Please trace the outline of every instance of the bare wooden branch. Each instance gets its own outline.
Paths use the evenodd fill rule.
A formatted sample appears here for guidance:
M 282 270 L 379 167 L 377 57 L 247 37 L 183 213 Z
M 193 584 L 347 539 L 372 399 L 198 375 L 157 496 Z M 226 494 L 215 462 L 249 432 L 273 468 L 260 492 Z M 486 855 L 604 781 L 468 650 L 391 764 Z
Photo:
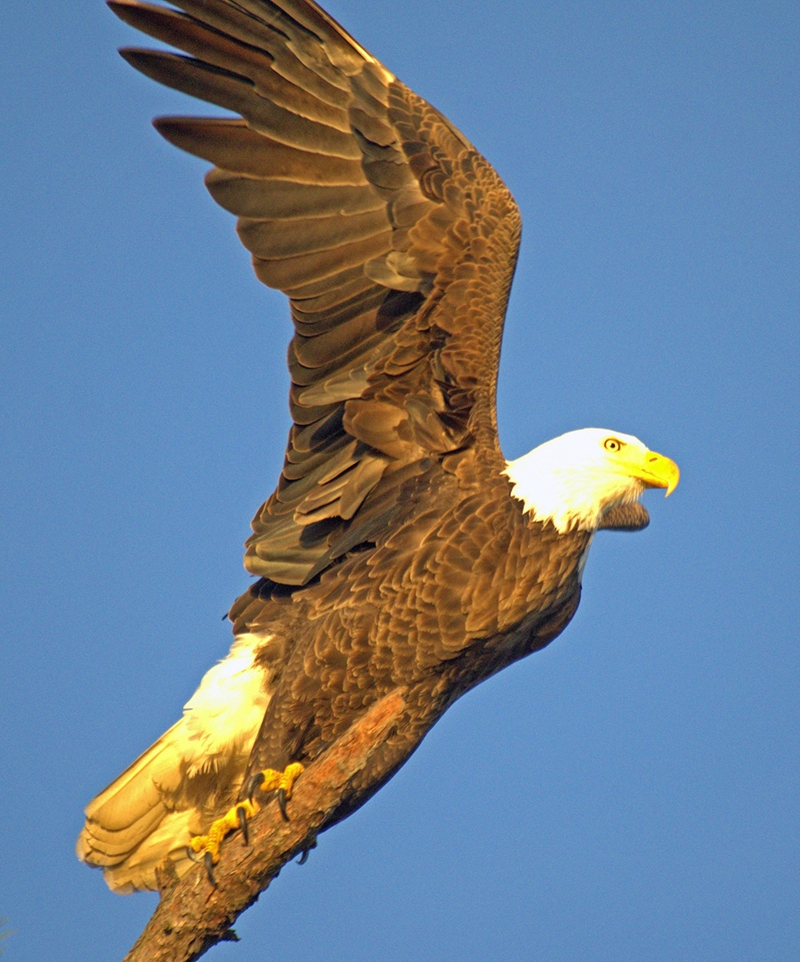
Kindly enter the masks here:
M 237 917 L 254 902 L 288 861 L 314 844 L 317 833 L 330 818 L 347 792 L 348 784 L 367 764 L 374 751 L 382 745 L 403 712 L 405 705 L 401 692 L 395 692 L 378 702 L 337 742 L 305 771 L 296 784 L 290 804 L 291 822 L 282 820 L 277 803 L 273 802 L 256 815 L 251 824 L 251 845 L 243 846 L 241 834 L 234 834 L 223 844 L 221 859 L 215 869 L 217 888 L 212 887 L 202 864 L 192 868 L 180 881 L 168 864 L 159 874 L 160 902 L 144 931 L 123 962 L 192 962 L 219 941 L 235 938 L 230 929 Z

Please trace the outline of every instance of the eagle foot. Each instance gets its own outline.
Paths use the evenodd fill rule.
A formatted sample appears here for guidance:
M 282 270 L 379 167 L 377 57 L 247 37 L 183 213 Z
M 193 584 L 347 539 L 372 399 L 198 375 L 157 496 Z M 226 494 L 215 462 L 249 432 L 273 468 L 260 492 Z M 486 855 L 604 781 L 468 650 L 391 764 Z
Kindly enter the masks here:
M 207 834 L 193 837 L 190 841 L 188 848 L 188 855 L 196 861 L 201 860 L 193 858 L 193 853 L 202 853 L 202 857 L 212 884 L 216 885 L 211 867 L 219 861 L 219 852 L 222 841 L 228 833 L 241 828 L 246 845 L 248 842 L 247 819 L 253 817 L 259 810 L 258 803 L 253 800 L 245 799 L 234 806 L 223 816 L 212 823 Z
M 203 860 L 210 883 L 216 888 L 217 883 L 212 868 L 219 862 L 221 842 L 229 833 L 238 829 L 242 832 L 243 841 L 245 845 L 249 844 L 248 822 L 260 809 L 260 804 L 252 797 L 257 787 L 266 792 L 277 790 L 278 803 L 284 820 L 288 821 L 286 801 L 291 798 L 293 784 L 305 768 L 299 763 L 291 763 L 282 773 L 272 769 L 267 769 L 254 776 L 248 784 L 248 797 L 239 802 L 228 810 L 223 816 L 212 823 L 206 835 L 193 836 L 187 848 L 187 853 L 193 861 Z
M 283 772 L 272 769 L 266 769 L 253 776 L 248 783 L 248 800 L 253 801 L 253 794 L 257 788 L 264 792 L 277 790 L 277 800 L 283 819 L 289 821 L 286 805 L 287 800 L 291 798 L 293 785 L 297 778 L 304 770 L 304 766 L 296 762 L 288 765 Z

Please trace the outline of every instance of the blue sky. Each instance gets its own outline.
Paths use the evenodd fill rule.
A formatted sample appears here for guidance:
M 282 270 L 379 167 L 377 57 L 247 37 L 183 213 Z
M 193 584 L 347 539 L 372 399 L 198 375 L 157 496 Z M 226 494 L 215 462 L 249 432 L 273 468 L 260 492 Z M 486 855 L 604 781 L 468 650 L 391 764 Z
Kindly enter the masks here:
M 792 959 L 800 942 L 800 838 L 798 592 L 798 207 L 800 6 L 786 2 L 517 2 L 336 0 L 329 9 L 371 52 L 454 121 L 497 167 L 523 209 L 523 247 L 506 327 L 499 390 L 500 435 L 508 458 L 572 427 L 603 426 L 634 434 L 680 463 L 684 479 L 672 498 L 646 497 L 653 524 L 641 535 L 599 535 L 592 550 L 579 615 L 552 647 L 491 679 L 455 705 L 400 774 L 360 812 L 322 837 L 307 866 L 290 866 L 235 927 L 244 941 L 212 950 L 209 959 L 443 962 L 502 958 L 507 962 L 746 962 Z M 240 562 L 250 516 L 275 485 L 288 424 L 284 359 L 290 329 L 283 299 L 257 284 L 228 214 L 216 208 L 201 186 L 205 165 L 163 143 L 148 123 L 156 114 L 214 112 L 136 75 L 114 50 L 144 43 L 97 2 L 6 1 L 0 14 L 2 253 L 0 419 L 1 698 L 3 856 L 0 860 L 0 918 L 9 918 L 6 959 L 96 961 L 123 957 L 154 907 L 155 896 L 116 897 L 72 854 L 85 803 L 175 720 L 204 671 L 228 650 L 229 630 L 220 617 L 249 582 Z

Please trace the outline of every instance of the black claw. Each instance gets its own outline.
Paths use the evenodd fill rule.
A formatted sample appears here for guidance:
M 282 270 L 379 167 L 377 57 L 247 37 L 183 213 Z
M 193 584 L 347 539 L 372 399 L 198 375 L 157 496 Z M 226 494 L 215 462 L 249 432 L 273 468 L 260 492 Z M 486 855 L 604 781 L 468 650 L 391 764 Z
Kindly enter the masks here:
M 210 852 L 206 851 L 203 859 L 207 874 L 212 887 L 217 888 L 217 882 L 214 875 L 213 868 L 213 860 Z
M 317 840 L 315 839 L 307 845 L 302 851 L 300 859 L 297 862 L 298 865 L 304 865 L 308 859 L 311 850 L 317 847 Z
M 287 798 L 285 789 L 279 788 L 277 794 L 277 801 L 284 821 L 288 822 L 289 820 L 286 805 Z
M 249 835 L 247 817 L 245 810 L 243 806 L 238 806 L 237 811 L 238 819 L 243 838 L 243 845 L 249 845 Z
M 264 783 L 264 776 L 261 771 L 250 778 L 247 784 L 247 797 L 252 803 L 253 796 L 257 788 L 258 788 Z

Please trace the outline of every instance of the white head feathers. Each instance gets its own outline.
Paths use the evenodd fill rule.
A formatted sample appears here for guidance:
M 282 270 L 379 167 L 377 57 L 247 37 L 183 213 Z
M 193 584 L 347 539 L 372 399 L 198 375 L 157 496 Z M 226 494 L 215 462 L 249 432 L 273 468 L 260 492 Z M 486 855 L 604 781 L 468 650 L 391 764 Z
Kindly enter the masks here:
M 646 487 L 666 487 L 669 493 L 677 483 L 677 467 L 668 459 L 651 451 L 636 437 L 602 429 L 588 428 L 567 433 L 540 445 L 519 459 L 507 463 L 506 473 L 512 483 L 512 494 L 523 502 L 525 512 L 532 512 L 535 521 L 551 521 L 560 533 L 573 529 L 594 531 L 605 513 L 611 508 L 637 500 Z

